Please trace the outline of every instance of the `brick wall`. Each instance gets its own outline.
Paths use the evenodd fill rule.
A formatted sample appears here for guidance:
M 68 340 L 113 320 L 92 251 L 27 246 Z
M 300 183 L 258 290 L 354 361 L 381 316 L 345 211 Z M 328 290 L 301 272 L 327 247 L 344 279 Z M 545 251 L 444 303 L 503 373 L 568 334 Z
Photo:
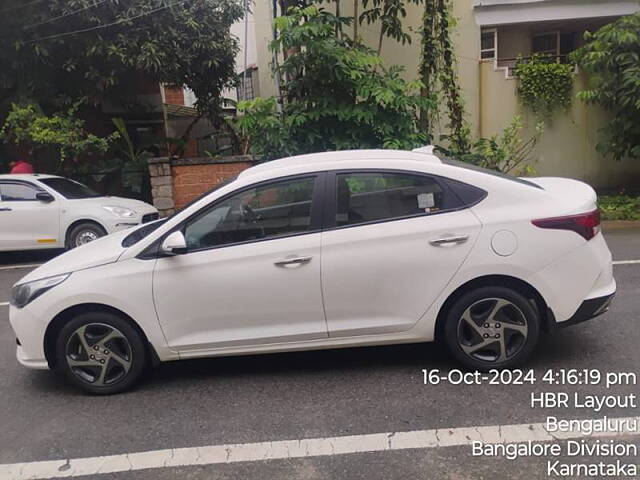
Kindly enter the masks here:
M 165 103 L 173 105 L 185 105 L 184 95 L 184 91 L 182 87 L 168 86 L 164 86 L 165 99 Z
M 230 156 L 219 159 L 202 158 L 173 159 L 165 158 L 155 158 L 149 160 L 149 170 L 151 178 L 152 192 L 154 205 L 158 208 L 163 216 L 171 214 L 175 211 L 223 181 L 236 175 L 255 164 L 251 156 Z
M 225 180 L 238 174 L 253 165 L 253 161 L 240 161 L 200 164 L 175 165 L 172 167 L 174 200 L 176 208 L 180 208 L 203 193 Z

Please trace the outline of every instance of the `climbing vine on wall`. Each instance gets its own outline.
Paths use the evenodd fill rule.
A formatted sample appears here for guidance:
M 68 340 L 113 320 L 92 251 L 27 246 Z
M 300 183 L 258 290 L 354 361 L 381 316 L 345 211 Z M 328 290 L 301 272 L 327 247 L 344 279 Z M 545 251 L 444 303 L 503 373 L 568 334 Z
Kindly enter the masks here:
M 572 99 L 573 75 L 573 65 L 557 63 L 553 57 L 541 55 L 535 55 L 527 59 L 519 59 L 514 70 L 514 74 L 518 80 L 517 92 L 523 104 L 532 110 L 535 114 L 544 119 L 549 119 L 556 110 L 566 110 L 570 107 Z
M 432 99 L 443 98 L 446 106 L 450 132 L 448 139 L 452 147 L 458 151 L 466 151 L 470 149 L 469 128 L 464 117 L 464 108 L 459 85 L 457 81 L 457 64 L 450 33 L 451 29 L 454 25 L 454 21 L 450 14 L 449 0 L 425 0 L 425 7 L 421 30 L 422 38 L 421 59 L 419 67 L 419 73 L 424 87 L 422 92 L 424 96 Z M 421 112 L 421 126 L 425 131 L 430 132 L 439 116 L 440 112 L 433 110 Z

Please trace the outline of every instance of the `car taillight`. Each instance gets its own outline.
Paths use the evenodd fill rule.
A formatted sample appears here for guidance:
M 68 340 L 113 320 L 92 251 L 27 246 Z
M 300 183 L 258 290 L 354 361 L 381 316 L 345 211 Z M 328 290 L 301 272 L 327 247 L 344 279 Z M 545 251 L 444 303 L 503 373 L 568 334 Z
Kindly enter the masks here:
M 536 226 L 540 228 L 567 230 L 573 231 L 577 233 L 587 240 L 593 238 L 600 230 L 600 211 L 597 209 L 589 212 L 581 214 L 541 219 L 533 220 L 532 223 Z

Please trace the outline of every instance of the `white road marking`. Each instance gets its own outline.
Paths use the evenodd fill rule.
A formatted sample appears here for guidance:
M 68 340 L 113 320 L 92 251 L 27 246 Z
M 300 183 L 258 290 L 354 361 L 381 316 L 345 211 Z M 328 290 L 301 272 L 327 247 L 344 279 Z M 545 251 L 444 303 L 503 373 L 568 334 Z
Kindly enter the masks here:
M 0 270 L 11 270 L 18 269 L 35 268 L 42 265 L 42 263 L 40 264 L 18 264 L 14 265 L 0 266 Z
M 628 426 L 640 421 L 640 417 L 630 417 L 625 431 L 619 432 L 609 431 L 594 433 L 589 437 L 578 431 L 560 434 L 547 432 L 544 423 L 451 428 L 402 432 L 392 432 L 347 436 L 239 444 L 226 444 L 129 453 L 118 455 L 9 464 L 0 465 L 0 478 L 7 480 L 27 480 L 85 476 L 93 476 L 101 474 L 170 467 L 178 467 L 314 457 L 411 449 L 422 449 L 471 445 L 474 440 L 489 443 L 511 443 L 531 441 L 552 442 L 575 438 L 586 438 L 640 435 L 637 431 L 630 431 Z M 616 425 L 626 425 L 620 422 Z
M 619 265 L 636 264 L 640 264 L 640 260 L 623 260 L 621 261 L 612 261 L 613 265 Z

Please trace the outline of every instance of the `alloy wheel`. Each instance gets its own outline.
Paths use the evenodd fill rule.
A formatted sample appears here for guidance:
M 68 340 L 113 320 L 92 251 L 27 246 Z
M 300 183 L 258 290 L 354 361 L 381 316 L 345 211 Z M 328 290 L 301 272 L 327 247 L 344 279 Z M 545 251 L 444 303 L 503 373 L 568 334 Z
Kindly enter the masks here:
M 109 325 L 100 323 L 91 323 L 80 327 L 71 334 L 66 345 L 66 361 L 73 374 L 81 380 L 95 386 L 107 386 L 115 384 L 124 378 L 130 370 L 132 363 L 132 348 L 126 337 L 117 329 Z
M 520 308 L 510 301 L 500 298 L 486 298 L 475 302 L 464 311 L 458 323 L 458 343 L 463 352 L 472 359 L 486 363 L 502 363 L 517 355 L 524 346 L 528 335 L 528 326 L 526 317 Z
M 98 239 L 99 235 L 95 231 L 91 230 L 82 230 L 76 235 L 75 242 L 75 246 L 78 247 L 82 245 L 86 244 Z

